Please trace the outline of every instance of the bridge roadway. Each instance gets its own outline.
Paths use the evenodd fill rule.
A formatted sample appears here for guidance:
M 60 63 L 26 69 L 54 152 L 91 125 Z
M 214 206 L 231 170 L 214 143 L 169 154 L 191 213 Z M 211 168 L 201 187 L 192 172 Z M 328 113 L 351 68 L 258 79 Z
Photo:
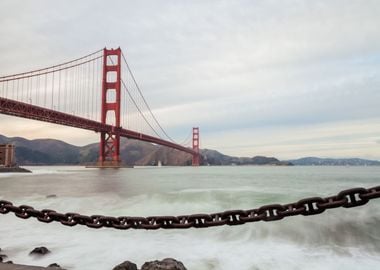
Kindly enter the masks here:
M 52 110 L 21 102 L 0 97 L 0 113 L 3 114 L 41 121 L 53 123 L 98 132 L 117 132 L 122 137 L 148 142 L 165 146 L 194 155 L 198 154 L 190 148 L 185 147 L 181 145 L 148 135 L 119 127 L 117 127 L 73 115 Z

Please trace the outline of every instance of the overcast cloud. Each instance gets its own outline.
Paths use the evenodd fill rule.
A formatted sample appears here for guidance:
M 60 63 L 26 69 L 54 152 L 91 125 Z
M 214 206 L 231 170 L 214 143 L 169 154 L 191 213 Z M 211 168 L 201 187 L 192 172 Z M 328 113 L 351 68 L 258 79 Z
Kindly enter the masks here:
M 379 142 L 380 138 L 380 0 L 305 1 L 173 1 L 37 1 L 3 0 L 0 4 L 0 73 L 4 75 L 25 71 L 58 63 L 84 55 L 103 47 L 121 47 L 127 55 L 128 61 L 154 113 L 170 134 L 180 142 L 193 125 L 201 128 L 202 148 L 213 148 L 230 155 L 271 155 L 284 159 L 305 156 L 380 158 Z M 0 133 L 9 136 L 24 136 L 30 138 L 50 137 L 81 145 L 97 142 L 98 135 L 85 131 L 4 116 L 0 116 Z

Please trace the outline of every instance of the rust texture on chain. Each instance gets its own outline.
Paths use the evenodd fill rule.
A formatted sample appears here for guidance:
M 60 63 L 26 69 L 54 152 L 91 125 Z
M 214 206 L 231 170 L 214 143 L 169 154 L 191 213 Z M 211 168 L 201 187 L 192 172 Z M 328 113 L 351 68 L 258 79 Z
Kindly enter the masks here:
M 359 206 L 366 204 L 369 200 L 380 197 L 380 186 L 369 188 L 354 188 L 341 191 L 337 195 L 323 198 L 321 197 L 314 197 L 306 198 L 294 203 L 284 204 L 276 204 L 266 205 L 256 209 L 246 210 L 233 210 L 210 214 L 199 214 L 175 216 L 130 217 L 130 216 L 113 217 L 98 215 L 87 216 L 75 213 L 59 213 L 53 210 L 46 209 L 42 210 L 37 210 L 30 206 L 25 205 L 15 206 L 10 201 L 0 200 L 0 214 L 6 214 L 12 211 L 17 217 L 25 219 L 32 217 L 36 218 L 42 222 L 49 223 L 55 221 L 67 226 L 84 225 L 93 228 L 110 227 L 123 230 L 128 229 L 141 229 L 152 230 L 161 228 L 166 229 L 173 229 L 200 228 L 225 225 L 237 225 L 259 221 L 271 221 L 280 220 L 286 217 L 298 215 L 302 215 L 306 216 L 319 214 L 328 209 L 341 207 L 348 208 Z

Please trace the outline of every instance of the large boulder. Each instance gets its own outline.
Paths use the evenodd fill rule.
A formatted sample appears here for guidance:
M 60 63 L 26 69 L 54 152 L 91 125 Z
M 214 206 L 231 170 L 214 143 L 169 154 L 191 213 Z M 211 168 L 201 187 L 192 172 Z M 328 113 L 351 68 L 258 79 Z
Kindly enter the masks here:
M 113 270 L 137 270 L 137 265 L 129 261 L 126 261 L 114 267 Z
M 176 260 L 171 258 L 167 258 L 161 261 L 157 261 L 148 262 L 144 263 L 141 269 L 142 270 L 186 270 L 186 269 L 182 262 Z

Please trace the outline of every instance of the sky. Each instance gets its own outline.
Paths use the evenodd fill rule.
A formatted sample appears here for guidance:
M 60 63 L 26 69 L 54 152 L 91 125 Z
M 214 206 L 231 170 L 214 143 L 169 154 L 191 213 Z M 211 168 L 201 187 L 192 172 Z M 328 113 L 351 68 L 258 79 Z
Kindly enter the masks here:
M 160 123 L 175 140 L 183 141 L 193 126 L 200 126 L 202 148 L 215 149 L 223 153 L 236 156 L 248 156 L 263 155 L 286 159 L 311 156 L 343 158 L 356 157 L 380 160 L 380 0 L 277 1 L 242 0 L 226 1 L 181 1 L 177 0 L 105 1 L 88 0 L 42 1 L 1 0 L 0 5 L 0 76 L 27 71 L 64 62 L 92 52 L 104 47 L 111 48 L 121 47 L 149 104 Z M 59 139 L 75 145 L 84 145 L 98 141 L 100 135 L 87 131 L 0 115 L 0 134 L 8 136 L 22 136 L 30 139 L 41 138 Z

